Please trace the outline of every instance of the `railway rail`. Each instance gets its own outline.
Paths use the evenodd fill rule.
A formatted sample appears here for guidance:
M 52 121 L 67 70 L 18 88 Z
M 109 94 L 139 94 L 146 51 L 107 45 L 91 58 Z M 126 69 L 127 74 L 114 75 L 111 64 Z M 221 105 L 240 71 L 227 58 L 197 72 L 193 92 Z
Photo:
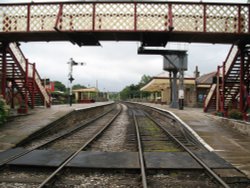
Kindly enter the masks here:
M 112 109 L 97 116 L 89 119 L 88 121 L 81 122 L 79 123 L 74 127 L 64 131 L 62 131 L 57 134 L 53 135 L 53 136 L 41 141 L 38 138 L 39 142 L 37 143 L 26 143 L 21 146 L 25 147 L 29 149 L 24 151 L 7 159 L 1 163 L 1 170 L 5 170 L 4 165 L 5 165 L 15 160 L 36 150 L 41 149 L 51 149 L 51 144 L 53 149 L 53 143 L 61 142 L 63 140 L 67 142 L 68 141 L 70 137 L 74 137 L 75 134 L 86 131 L 87 128 L 92 127 L 91 134 L 88 130 L 89 136 L 88 134 L 89 138 L 84 139 L 86 140 L 81 139 L 81 141 L 77 145 L 81 144 L 82 145 L 66 159 L 50 176 L 39 185 L 39 187 L 44 187 L 50 180 L 54 178 L 56 174 L 62 170 L 68 163 L 70 161 L 81 151 L 85 148 L 103 132 L 114 120 L 121 112 L 121 108 L 119 105 L 118 110 Z M 97 121 L 99 121 L 99 126 L 96 126 Z M 79 141 L 79 136 L 75 138 Z M 43 132 L 47 134 L 48 131 Z M 107 119 L 108 116 L 108 121 Z M 41 135 L 40 133 L 39 136 Z
M 172 142 L 173 141 L 181 147 L 181 149 L 189 153 L 192 157 L 194 159 L 214 178 L 220 185 L 226 188 L 227 188 L 231 187 L 221 178 L 204 162 L 193 152 L 187 147 L 177 138 L 172 134 L 163 126 L 159 123 L 152 117 L 148 114 L 145 113 L 141 111 L 140 114 L 145 116 L 146 117 L 150 120 L 157 126 L 162 130 L 163 130 L 166 135 L 171 138 Z M 144 151 L 147 146 L 142 144 L 143 142 L 142 136 L 139 134 L 142 134 L 142 128 L 140 128 L 138 121 L 138 111 L 133 111 L 133 115 L 134 121 L 136 128 L 138 144 L 138 149 L 140 161 L 141 168 L 142 184 L 144 188 L 147 188 L 147 183 L 146 170 L 144 156 Z M 145 130 L 144 133 L 145 135 Z M 179 147 L 178 150 L 180 149 Z
M 39 188 L 45 187 L 45 185 L 49 183 L 49 182 L 53 180 L 53 179 L 67 164 L 77 155 L 93 141 L 99 136 L 100 136 L 107 127 L 111 125 L 111 124 L 120 113 L 121 112 L 121 108 L 120 106 L 120 110 L 111 118 L 109 120 L 99 131 L 90 138 L 76 151 L 64 162 L 45 180 L 39 185 Z
M 50 130 L 50 128 L 47 130 L 37 135 L 38 136 L 32 139 L 37 139 L 40 141 L 37 143 L 32 142 L 35 140 L 29 141 L 31 140 L 29 140 L 23 143 L 22 145 L 20 144 L 21 147 L 25 147 L 29 149 L 27 150 L 9 158 L 5 160 L 0 163 L 0 166 L 2 166 L 14 160 L 31 152 L 35 150 L 40 149 L 47 146 L 47 145 L 51 144 L 60 139 L 64 137 L 66 137 L 83 128 L 101 118 L 107 114 L 110 113 L 111 110 L 110 110 L 96 117 L 92 118 L 85 122 L 81 122 L 76 125 L 75 127 L 68 129 L 64 131 L 59 132 L 59 133 L 52 136 L 49 135 L 49 137 L 41 141 L 39 136 L 40 136 L 49 132 Z M 27 142 L 29 143 L 26 143 Z
M 117 105 L 112 109 L 83 121 L 74 126 L 56 133 L 56 130 L 52 130 L 53 134 L 41 135 L 36 139 L 20 145 L 25 148 L 25 150 L 1 163 L 0 180 L 8 179 L 8 172 L 4 177 L 1 173 L 6 169 L 19 167 L 21 172 L 26 168 L 26 163 L 19 163 L 23 156 L 27 161 L 33 152 L 40 154 L 45 151 L 53 155 L 52 160 L 58 160 L 61 162 L 51 166 L 45 163 L 35 164 L 32 172 L 39 173 L 36 178 L 20 181 L 32 187 L 44 187 L 48 186 L 59 187 L 73 187 L 77 184 L 87 182 L 86 185 L 98 187 L 108 187 L 112 186 L 127 187 L 154 187 L 187 185 L 187 187 L 199 186 L 210 187 L 230 187 L 234 183 L 230 182 L 230 186 L 217 173 L 214 169 L 219 168 L 232 169 L 233 167 L 218 163 L 217 167 L 212 167 L 202 156 L 210 153 L 180 126 L 173 118 L 158 110 L 135 105 L 136 104 L 125 103 Z M 118 137 L 124 137 L 120 144 L 120 148 L 110 149 L 115 143 L 108 145 L 106 151 L 101 143 L 106 142 L 114 136 L 113 143 Z M 57 159 L 57 155 L 61 154 L 60 152 L 68 153 L 66 157 Z M 180 172 L 180 179 L 174 177 Z M 119 129 L 119 123 L 122 123 L 123 128 Z M 214 159 L 208 157 L 209 160 L 217 160 L 218 157 Z M 40 157 L 37 161 L 45 159 Z M 15 182 L 15 180 L 9 180 L 9 182 Z M 122 131 L 122 134 L 116 135 Z M 174 172 L 173 178 L 171 172 Z M 19 180 L 23 177 L 21 174 Z M 109 182 L 105 182 L 107 178 Z M 243 182 L 243 186 L 247 184 Z

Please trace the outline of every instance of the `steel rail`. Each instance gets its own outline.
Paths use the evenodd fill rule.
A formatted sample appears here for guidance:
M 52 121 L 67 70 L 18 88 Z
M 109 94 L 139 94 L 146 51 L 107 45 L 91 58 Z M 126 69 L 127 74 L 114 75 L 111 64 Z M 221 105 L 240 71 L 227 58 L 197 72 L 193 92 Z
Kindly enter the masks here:
M 114 109 L 112 109 L 108 111 L 90 120 L 89 121 L 82 124 L 83 123 L 80 123 L 74 128 L 62 134 L 57 135 L 56 137 L 52 138 L 46 142 L 39 145 L 27 151 L 25 151 L 21 153 L 10 158 L 9 158 L 1 163 L 0 162 L 0 167 L 1 167 L 6 164 L 10 162 L 27 154 L 35 150 L 45 146 L 59 139 L 69 135 L 80 129 L 97 120 L 109 113 Z M 45 133 L 47 132 L 46 130 Z M 41 135 L 40 133 L 39 135 Z M 1 168 L 0 170 L 1 172 Z
M 65 166 L 77 155 L 100 135 L 106 128 L 112 124 L 112 123 L 118 116 L 121 113 L 122 109 L 122 108 L 121 105 L 119 110 L 106 124 L 94 135 L 86 142 L 75 152 L 68 157 L 53 173 L 40 184 L 38 188 L 41 188 L 46 186 L 46 184 L 50 182 Z
M 202 148 L 206 149 L 207 148 L 203 146 L 205 145 L 201 145 L 203 144 L 198 140 L 197 139 L 194 135 L 192 135 L 188 129 L 185 128 L 187 127 L 182 127 L 182 129 L 180 129 L 184 136 L 194 144 L 195 144 L 202 147 Z M 174 123 L 181 123 L 175 119 L 172 115 L 162 111 L 158 109 L 155 109 L 153 110 L 160 114 L 169 119 Z M 148 106 L 143 106 L 146 107 Z
M 163 130 L 177 143 L 187 152 L 208 172 L 212 177 L 216 179 L 216 181 L 222 185 L 222 186 L 226 188 L 230 188 L 230 186 L 221 178 L 206 164 L 195 154 L 188 148 L 182 143 L 174 136 L 164 127 L 154 119 L 148 114 L 144 112 L 147 117 L 151 120 Z
M 140 132 L 138 124 L 134 111 L 133 110 L 133 114 L 134 124 L 136 129 L 136 133 L 138 146 L 138 150 L 139 156 L 140 166 L 141 172 L 142 182 L 143 188 L 147 188 L 146 170 L 145 169 L 145 162 L 143 154 L 141 141 Z

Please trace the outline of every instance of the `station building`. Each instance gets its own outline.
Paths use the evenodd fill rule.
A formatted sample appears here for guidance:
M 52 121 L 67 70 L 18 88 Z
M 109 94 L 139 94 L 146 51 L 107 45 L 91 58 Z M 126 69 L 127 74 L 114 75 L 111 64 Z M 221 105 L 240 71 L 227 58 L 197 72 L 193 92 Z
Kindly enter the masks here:
M 198 71 L 196 71 L 194 76 L 192 77 L 185 77 L 184 80 L 184 105 L 188 107 L 203 107 L 203 101 L 206 96 L 207 92 L 209 91 L 210 87 L 213 82 L 213 78 L 216 74 L 216 72 L 213 72 L 200 76 Z M 147 84 L 143 87 L 142 86 L 141 91 L 146 91 L 151 93 L 150 97 L 146 99 L 143 100 L 147 102 L 148 102 L 164 104 L 170 104 L 171 100 L 171 80 L 169 76 L 168 72 L 163 72 L 158 75 L 152 78 L 152 80 Z
M 97 99 L 98 94 L 99 92 L 97 88 L 93 87 L 91 88 L 86 88 L 73 90 L 73 92 L 75 96 L 75 101 L 78 103 L 91 103 L 96 101 Z

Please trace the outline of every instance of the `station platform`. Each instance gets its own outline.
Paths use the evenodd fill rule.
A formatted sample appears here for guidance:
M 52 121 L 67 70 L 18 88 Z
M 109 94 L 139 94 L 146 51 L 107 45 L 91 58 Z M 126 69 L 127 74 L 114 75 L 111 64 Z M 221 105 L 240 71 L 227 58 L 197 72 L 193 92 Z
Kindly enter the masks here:
M 155 107 L 161 109 L 166 110 L 173 113 L 177 116 L 192 129 L 197 133 L 200 138 L 203 139 L 210 149 L 216 153 L 221 157 L 227 161 L 232 164 L 244 173 L 250 178 L 250 136 L 246 128 L 242 128 L 242 130 L 238 130 L 229 125 L 232 120 L 216 116 L 206 113 L 204 113 L 202 108 L 188 108 L 186 107 L 182 110 L 171 108 L 167 105 L 156 104 L 148 103 L 142 103 L 142 104 Z M 241 122 L 246 127 L 250 128 L 250 123 Z M 244 129 L 246 129 L 246 133 L 244 135 Z
M 97 103 L 77 104 L 72 104 L 72 106 L 66 105 L 52 105 L 52 108 L 36 107 L 35 109 L 29 110 L 28 114 L 14 117 L 11 118 L 12 120 L 3 125 L 0 126 L 0 152 L 9 149 L 13 147 L 18 143 L 26 138 L 35 132 L 43 128 L 58 119 L 64 116 L 74 110 L 79 109 L 89 108 L 103 105 L 111 103 L 109 102 L 95 102 Z

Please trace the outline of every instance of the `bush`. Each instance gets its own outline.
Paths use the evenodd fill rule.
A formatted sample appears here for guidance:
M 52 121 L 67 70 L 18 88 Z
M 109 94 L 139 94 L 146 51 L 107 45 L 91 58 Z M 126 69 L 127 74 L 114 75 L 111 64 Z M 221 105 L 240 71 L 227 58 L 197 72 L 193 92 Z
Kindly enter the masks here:
M 242 120 L 243 118 L 243 114 L 237 109 L 231 109 L 230 111 L 229 109 L 228 116 L 228 117 L 233 119 Z
M 5 123 L 9 114 L 9 108 L 7 104 L 6 105 L 6 101 L 1 97 L 3 96 L 0 96 L 0 125 L 4 123 L 4 121 Z

